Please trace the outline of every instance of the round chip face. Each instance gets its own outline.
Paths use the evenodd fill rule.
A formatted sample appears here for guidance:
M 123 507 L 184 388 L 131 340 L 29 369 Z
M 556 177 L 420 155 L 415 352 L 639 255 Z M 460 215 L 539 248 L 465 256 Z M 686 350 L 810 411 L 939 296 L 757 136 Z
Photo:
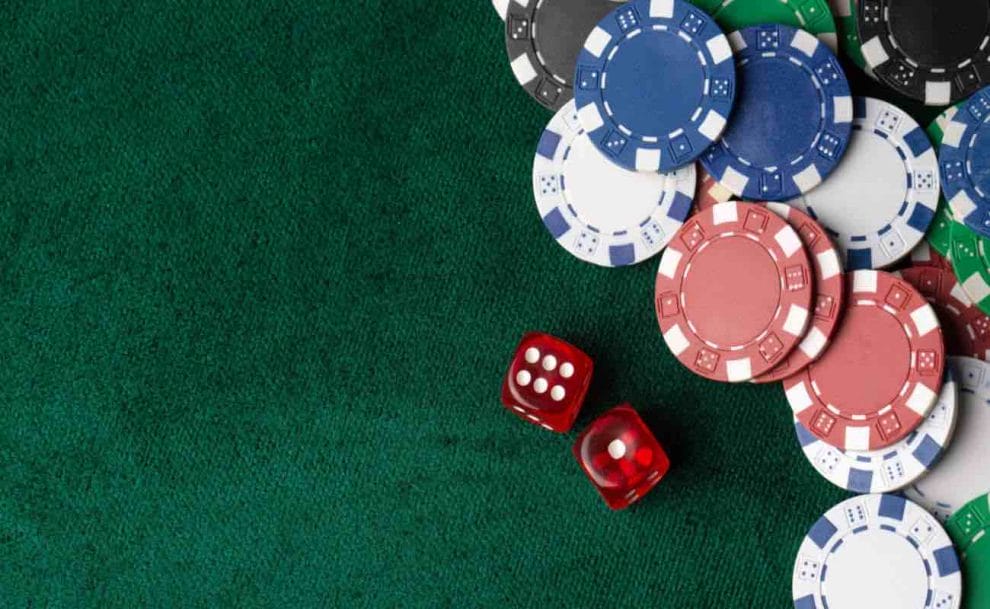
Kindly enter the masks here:
M 853 106 L 848 83 L 835 55 L 810 33 L 783 25 L 767 24 L 738 31 L 728 35 L 736 57 L 740 87 L 731 122 L 721 140 L 707 150 L 701 158 L 706 170 L 736 196 L 754 200 L 786 201 L 811 190 L 833 171 L 847 147 L 852 127 Z
M 986 361 L 990 352 L 990 318 L 974 305 L 969 297 L 959 284 L 953 271 L 930 267 L 915 267 L 902 270 L 897 274 L 918 290 L 932 306 L 939 320 L 946 346 L 946 354 L 972 357 Z
M 877 450 L 895 444 L 915 430 L 934 405 L 941 387 L 945 361 L 943 338 L 936 315 L 924 297 L 905 281 L 887 273 L 875 271 L 855 271 L 847 274 L 848 302 L 831 345 L 820 358 L 799 374 L 787 379 L 783 383 L 787 399 L 798 420 L 814 435 L 827 443 L 842 449 L 857 451 Z
M 990 433 L 990 364 L 973 358 L 963 357 L 950 357 L 948 363 L 959 386 L 959 403 L 957 423 L 951 446 L 945 453 L 941 461 L 926 475 L 905 490 L 905 495 L 930 511 L 943 520 L 951 516 L 968 501 L 990 489 L 990 442 L 986 441 Z
M 813 260 L 814 290 L 811 325 L 797 347 L 768 372 L 753 379 L 756 383 L 763 383 L 779 381 L 798 373 L 820 357 L 836 329 L 845 300 L 845 283 L 838 252 L 820 225 L 802 211 L 782 203 L 769 203 L 768 208 L 786 220 L 799 235 L 806 250 Z
M 726 202 L 733 198 L 732 194 L 719 183 L 699 165 L 696 167 L 698 178 L 698 183 L 694 202 L 696 211 L 698 212 L 707 210 L 719 203 Z
M 906 113 L 889 102 L 857 96 L 854 100 L 854 118 L 851 138 L 845 155 L 832 175 L 816 189 L 789 202 L 801 207 L 828 229 L 843 253 L 847 270 L 884 268 L 905 257 L 922 240 L 935 214 L 939 196 L 939 172 L 937 156 L 925 131 Z
M 956 275 L 963 290 L 981 311 L 990 315 L 990 240 L 977 234 L 967 227 L 954 220 L 951 224 L 951 253 L 950 258 Z
M 880 80 L 901 94 L 934 106 L 944 106 L 964 98 L 986 83 L 990 74 L 990 65 L 987 61 L 987 40 L 990 29 L 990 4 L 985 0 L 954 0 L 948 3 L 929 0 L 858 0 L 857 23 L 864 59 Z
M 577 119 L 575 104 L 571 101 L 556 113 L 541 136 L 534 159 L 533 181 L 536 204 L 544 225 L 557 242 L 569 252 L 582 260 L 606 267 L 624 266 L 640 262 L 658 253 L 682 225 L 690 212 L 696 177 L 694 163 L 671 173 L 645 173 L 626 170 L 606 159 L 589 139 Z
M 778 0 L 771 2 L 764 0 L 722 0 L 710 13 L 724 30 L 729 32 L 766 23 L 778 23 L 801 29 L 814 34 L 835 53 L 838 48 L 837 43 L 836 24 L 829 6 L 828 0 Z
M 965 608 L 970 609 L 990 609 L 990 495 L 984 494 L 972 500 L 957 512 L 947 523 L 946 529 L 959 551 L 962 559 L 962 570 L 965 586 Z
M 573 84 L 574 70 L 578 54 L 585 39 L 599 21 L 622 2 L 615 0 L 493 0 L 505 23 L 505 42 L 511 69 L 521 86 L 542 105 L 556 111 L 573 98 Z
M 682 0 L 633 0 L 620 6 L 600 21 L 587 38 L 577 60 L 575 97 L 581 122 L 593 142 L 611 159 L 622 167 L 645 172 L 668 171 L 688 164 L 702 154 L 723 132 L 736 95 L 735 68 L 729 43 L 712 18 L 700 9 Z
M 799 548 L 793 572 L 792 591 L 795 607 L 799 609 L 902 609 L 959 608 L 962 592 L 962 579 L 957 555 L 948 534 L 934 518 L 914 503 L 893 495 L 870 494 L 853 497 L 833 507 L 813 525 Z
M 844 451 L 823 442 L 811 433 L 799 422 L 795 421 L 795 429 L 799 443 L 807 459 L 824 478 L 838 487 L 857 493 L 885 493 L 901 489 L 921 477 L 937 463 L 949 442 L 955 427 L 957 412 L 957 387 L 951 375 L 947 375 L 935 406 L 917 430 L 891 447 L 875 451 Z
M 669 244 L 661 259 L 656 283 L 655 303 L 658 320 L 665 342 L 681 363 L 697 374 L 715 380 L 733 382 L 747 381 L 768 371 L 789 354 L 806 333 L 813 290 L 812 273 L 808 257 L 796 232 L 781 218 L 763 206 L 737 202 L 725 202 L 692 216 Z
M 948 111 L 939 153 L 939 160 L 942 171 L 943 191 L 953 216 L 984 237 L 990 237 L 990 164 L 990 87 L 980 90 L 955 111 Z

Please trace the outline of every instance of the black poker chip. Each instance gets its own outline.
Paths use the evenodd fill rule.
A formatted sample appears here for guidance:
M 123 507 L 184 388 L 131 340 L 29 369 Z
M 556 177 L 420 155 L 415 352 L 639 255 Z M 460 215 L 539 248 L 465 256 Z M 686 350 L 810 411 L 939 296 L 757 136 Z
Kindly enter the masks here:
M 505 39 L 508 56 L 513 73 L 524 89 L 542 105 L 555 111 L 572 99 L 574 74 L 577 57 L 588 36 L 600 20 L 623 3 L 612 0 L 529 0 L 523 3 L 514 1 L 509 4 L 505 20 Z
M 990 65 L 988 59 L 990 36 L 990 0 L 858 0 L 857 26 L 866 63 L 881 81 L 902 94 L 933 106 L 949 105 L 967 97 L 980 88 L 990 83 Z

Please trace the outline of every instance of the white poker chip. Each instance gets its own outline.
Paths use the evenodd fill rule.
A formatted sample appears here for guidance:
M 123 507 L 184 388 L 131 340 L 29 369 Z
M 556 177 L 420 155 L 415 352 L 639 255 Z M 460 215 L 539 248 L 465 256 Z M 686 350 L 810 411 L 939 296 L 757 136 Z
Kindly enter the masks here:
M 990 363 L 967 357 L 949 357 L 948 365 L 959 385 L 959 402 L 957 428 L 950 448 L 939 463 L 926 475 L 905 490 L 905 495 L 923 506 L 944 521 L 970 500 L 990 490 L 990 387 Z
M 492 0 L 492 4 L 502 21 L 505 21 L 508 12 L 508 8 L 511 0 Z
M 792 588 L 795 609 L 956 609 L 960 607 L 962 582 L 958 557 L 949 536 L 936 519 L 921 507 L 899 496 L 871 494 L 854 497 L 833 507 L 813 525 L 801 545 L 794 566 Z
M 587 136 L 578 119 L 575 104 L 571 100 L 557 112 L 541 136 L 533 163 L 533 181 L 536 204 L 544 225 L 558 243 L 579 259 L 605 267 L 616 267 L 638 263 L 659 253 L 683 224 L 691 210 L 696 180 L 696 171 L 693 163 L 670 173 L 654 173 L 630 171 L 617 165 L 603 155 Z
M 936 212 L 940 191 L 938 158 L 925 130 L 905 112 L 892 104 L 873 98 L 855 97 L 853 131 L 847 151 L 833 174 L 817 188 L 789 202 L 803 209 L 828 229 L 845 257 L 847 270 L 878 269 L 886 267 L 905 257 L 921 241 Z
M 937 402 L 919 428 L 891 447 L 872 451 L 846 451 L 825 443 L 809 431 L 795 418 L 795 428 L 798 440 L 807 459 L 824 478 L 841 488 L 858 493 L 885 493 L 901 489 L 920 478 L 937 464 L 952 437 L 955 428 L 957 415 L 957 384 L 948 371 Z

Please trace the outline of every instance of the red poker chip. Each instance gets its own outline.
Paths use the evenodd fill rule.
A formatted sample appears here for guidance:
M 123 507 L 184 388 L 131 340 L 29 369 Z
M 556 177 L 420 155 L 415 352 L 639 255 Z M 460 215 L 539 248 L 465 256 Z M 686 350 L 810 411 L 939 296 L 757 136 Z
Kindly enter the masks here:
M 780 381 L 801 371 L 821 356 L 837 327 L 845 296 L 845 284 L 842 265 L 838 251 L 827 235 L 825 229 L 807 214 L 800 210 L 782 203 L 768 203 L 767 208 L 784 218 L 799 235 L 805 248 L 813 259 L 814 296 L 811 324 L 798 346 L 768 372 L 753 379 L 756 384 Z
M 959 284 L 954 272 L 932 267 L 913 267 L 902 270 L 899 274 L 922 294 L 932 306 L 940 322 L 945 342 L 947 354 L 972 357 L 986 361 L 990 350 L 990 318 L 975 306 Z
M 681 363 L 699 375 L 718 381 L 743 382 L 769 371 L 793 350 L 807 330 L 813 291 L 810 263 L 799 236 L 784 220 L 763 206 L 738 201 L 718 204 L 691 217 L 674 237 L 661 258 L 655 289 L 656 313 L 665 342 Z
M 829 347 L 820 359 L 783 383 L 788 401 L 801 424 L 824 442 L 844 450 L 861 451 L 885 449 L 906 437 L 922 422 L 936 402 L 941 387 L 945 362 L 945 349 L 938 320 L 933 309 L 921 294 L 905 280 L 885 272 L 864 270 L 847 273 L 848 302 L 840 325 Z
M 934 267 L 954 272 L 951 261 L 934 249 L 927 240 L 923 240 L 910 252 L 909 263 L 911 267 Z
M 708 210 L 716 204 L 729 201 L 733 199 L 733 194 L 716 180 L 698 163 L 697 166 L 697 173 L 698 183 L 696 188 L 695 207 L 696 213 Z

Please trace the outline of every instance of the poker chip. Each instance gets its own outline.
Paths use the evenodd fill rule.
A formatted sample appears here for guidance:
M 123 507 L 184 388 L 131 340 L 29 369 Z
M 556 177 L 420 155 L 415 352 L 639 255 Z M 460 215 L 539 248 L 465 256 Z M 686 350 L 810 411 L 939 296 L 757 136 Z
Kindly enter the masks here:
M 799 422 L 795 420 L 795 429 L 799 443 L 807 459 L 824 478 L 838 487 L 858 493 L 885 493 L 901 489 L 921 477 L 937 463 L 949 441 L 955 428 L 957 412 L 957 386 L 951 375 L 947 374 L 935 406 L 919 427 L 905 438 L 890 447 L 874 451 L 844 451 L 823 442 L 811 433 Z
M 852 609 L 959 608 L 962 594 L 962 580 L 958 558 L 948 534 L 934 518 L 914 503 L 893 495 L 871 494 L 850 498 L 829 509 L 810 529 L 799 548 L 793 572 L 792 589 L 795 609 Z
M 812 35 L 804 31 L 778 24 L 767 24 L 734 32 L 729 36 L 739 72 L 740 87 L 731 121 L 722 138 L 701 157 L 705 169 L 733 194 L 746 199 L 778 201 L 789 200 L 818 186 L 831 173 L 846 150 L 852 128 L 853 106 L 848 83 L 835 55 Z
M 613 267 L 635 264 L 658 253 L 674 235 L 690 212 L 696 177 L 694 163 L 668 174 L 627 171 L 605 158 L 591 142 L 578 121 L 575 104 L 571 101 L 558 111 L 541 136 L 533 162 L 533 182 L 536 204 L 544 225 L 558 243 L 577 258 L 602 266 Z
M 947 105 L 965 97 L 981 86 L 990 76 L 990 66 L 987 62 L 987 37 L 990 30 L 990 8 L 986 0 L 954 0 L 950 2 L 875 0 L 858 0 L 857 23 L 862 53 L 867 64 L 882 82 L 901 94 L 934 106 Z
M 990 495 L 983 494 L 969 502 L 954 515 L 945 526 L 947 531 L 960 553 L 964 583 L 965 605 L 967 609 L 990 609 Z
M 951 252 L 951 227 L 955 223 L 944 199 L 940 198 L 935 215 L 923 241 L 917 245 L 911 253 L 911 260 L 913 264 L 919 264 L 931 266 L 937 266 L 949 270 L 953 268 L 950 260 Z
M 540 104 L 555 111 L 573 98 L 574 70 L 578 54 L 586 38 L 598 22 L 621 3 L 613 0 L 501 0 L 493 0 L 505 23 L 505 42 L 511 69 L 520 85 Z
M 913 265 L 935 266 L 952 270 L 952 266 L 948 259 L 951 247 L 951 227 L 953 220 L 950 210 L 944 196 L 939 195 L 935 215 L 922 242 L 912 250 L 910 257 Z M 936 149 L 941 145 L 944 127 L 948 121 L 948 117 L 956 112 L 956 108 L 949 108 L 928 125 L 926 130 L 933 145 Z
M 950 210 L 944 199 L 940 199 L 938 208 L 926 235 L 926 239 L 932 250 L 946 260 L 950 259 L 951 253 L 951 227 L 955 223 Z
M 804 369 L 822 354 L 837 326 L 845 299 L 845 283 L 838 252 L 821 226 L 806 214 L 797 209 L 781 203 L 769 203 L 768 208 L 786 220 L 799 235 L 806 250 L 814 258 L 814 302 L 810 327 L 798 346 L 768 372 L 753 379 L 756 383 L 776 382 L 791 376 Z
M 807 31 L 815 35 L 835 52 L 837 48 L 836 24 L 827 0 L 778 0 L 770 2 L 762 0 L 708 0 L 702 7 L 710 13 L 725 31 L 733 31 L 766 23 L 775 23 L 787 25 Z
M 929 135 L 941 142 L 945 129 L 949 121 L 956 112 L 958 112 L 961 105 L 960 103 L 946 109 L 935 118 L 929 126 Z
M 851 138 L 845 155 L 832 175 L 817 188 L 789 202 L 799 206 L 826 227 L 843 253 L 847 270 L 885 268 L 906 256 L 922 240 L 935 214 L 939 197 L 939 170 L 937 156 L 925 131 L 904 111 L 889 103 L 874 98 L 856 97 L 854 101 L 854 117 Z
M 967 227 L 953 220 L 951 224 L 951 253 L 950 258 L 955 273 L 963 290 L 981 311 L 990 315 L 990 240 L 978 235 Z
M 713 15 L 723 3 L 725 0 L 690 0 L 691 4 L 703 10 L 710 15 Z
M 509 6 L 511 0 L 492 0 L 493 6 L 500 18 L 505 21 Z
M 896 274 L 916 288 L 931 304 L 939 320 L 948 355 L 958 355 L 972 357 L 986 361 L 990 355 L 990 318 L 974 305 L 966 293 L 959 284 L 953 271 L 936 268 L 915 267 L 905 269 Z
M 728 41 L 711 17 L 683 0 L 633 0 L 618 7 L 595 26 L 579 54 L 575 76 L 575 96 L 580 120 L 593 142 L 610 158 L 623 167 L 645 172 L 668 171 L 688 164 L 700 156 L 723 132 L 734 101 L 736 85 L 735 67 Z
M 872 78 L 876 78 L 871 69 L 867 66 L 862 54 L 856 21 L 857 4 L 855 0 L 830 0 L 832 11 L 836 20 L 839 34 L 840 47 L 847 57 L 851 59 L 853 63 Z
M 990 489 L 990 443 L 986 440 L 990 432 L 990 364 L 973 358 L 963 357 L 949 357 L 949 366 L 959 386 L 959 403 L 956 429 L 950 449 L 946 451 L 940 462 L 923 477 L 904 490 L 906 496 L 924 507 L 943 520 L 951 516 L 969 500 Z
M 798 420 L 819 439 L 844 450 L 864 451 L 881 449 L 899 442 L 918 426 L 934 405 L 941 388 L 945 351 L 937 317 L 929 304 L 910 284 L 888 273 L 862 270 L 848 273 L 848 301 L 839 328 L 822 357 L 801 372 L 783 382 L 787 399 Z
M 656 281 L 655 304 L 659 325 L 666 344 L 681 363 L 697 374 L 715 380 L 734 382 L 747 381 L 768 371 L 785 357 L 802 339 L 808 326 L 813 287 L 811 266 L 799 236 L 783 219 L 761 205 L 727 201 L 691 217 L 670 243 L 662 256 Z
M 942 269 L 952 272 L 953 270 L 951 262 L 943 256 L 926 240 L 921 242 L 911 251 L 910 258 L 910 266 L 930 267 Z M 938 212 L 935 217 L 938 218 Z
M 990 117 L 990 87 L 981 90 L 961 105 L 958 111 L 947 113 L 939 155 L 939 161 L 942 169 L 943 191 L 953 216 L 984 237 L 990 237 L 990 170 L 990 126 L 987 122 Z
M 704 211 L 719 203 L 728 201 L 732 198 L 732 194 L 719 183 L 699 165 L 697 166 L 698 184 L 694 203 L 696 212 Z

